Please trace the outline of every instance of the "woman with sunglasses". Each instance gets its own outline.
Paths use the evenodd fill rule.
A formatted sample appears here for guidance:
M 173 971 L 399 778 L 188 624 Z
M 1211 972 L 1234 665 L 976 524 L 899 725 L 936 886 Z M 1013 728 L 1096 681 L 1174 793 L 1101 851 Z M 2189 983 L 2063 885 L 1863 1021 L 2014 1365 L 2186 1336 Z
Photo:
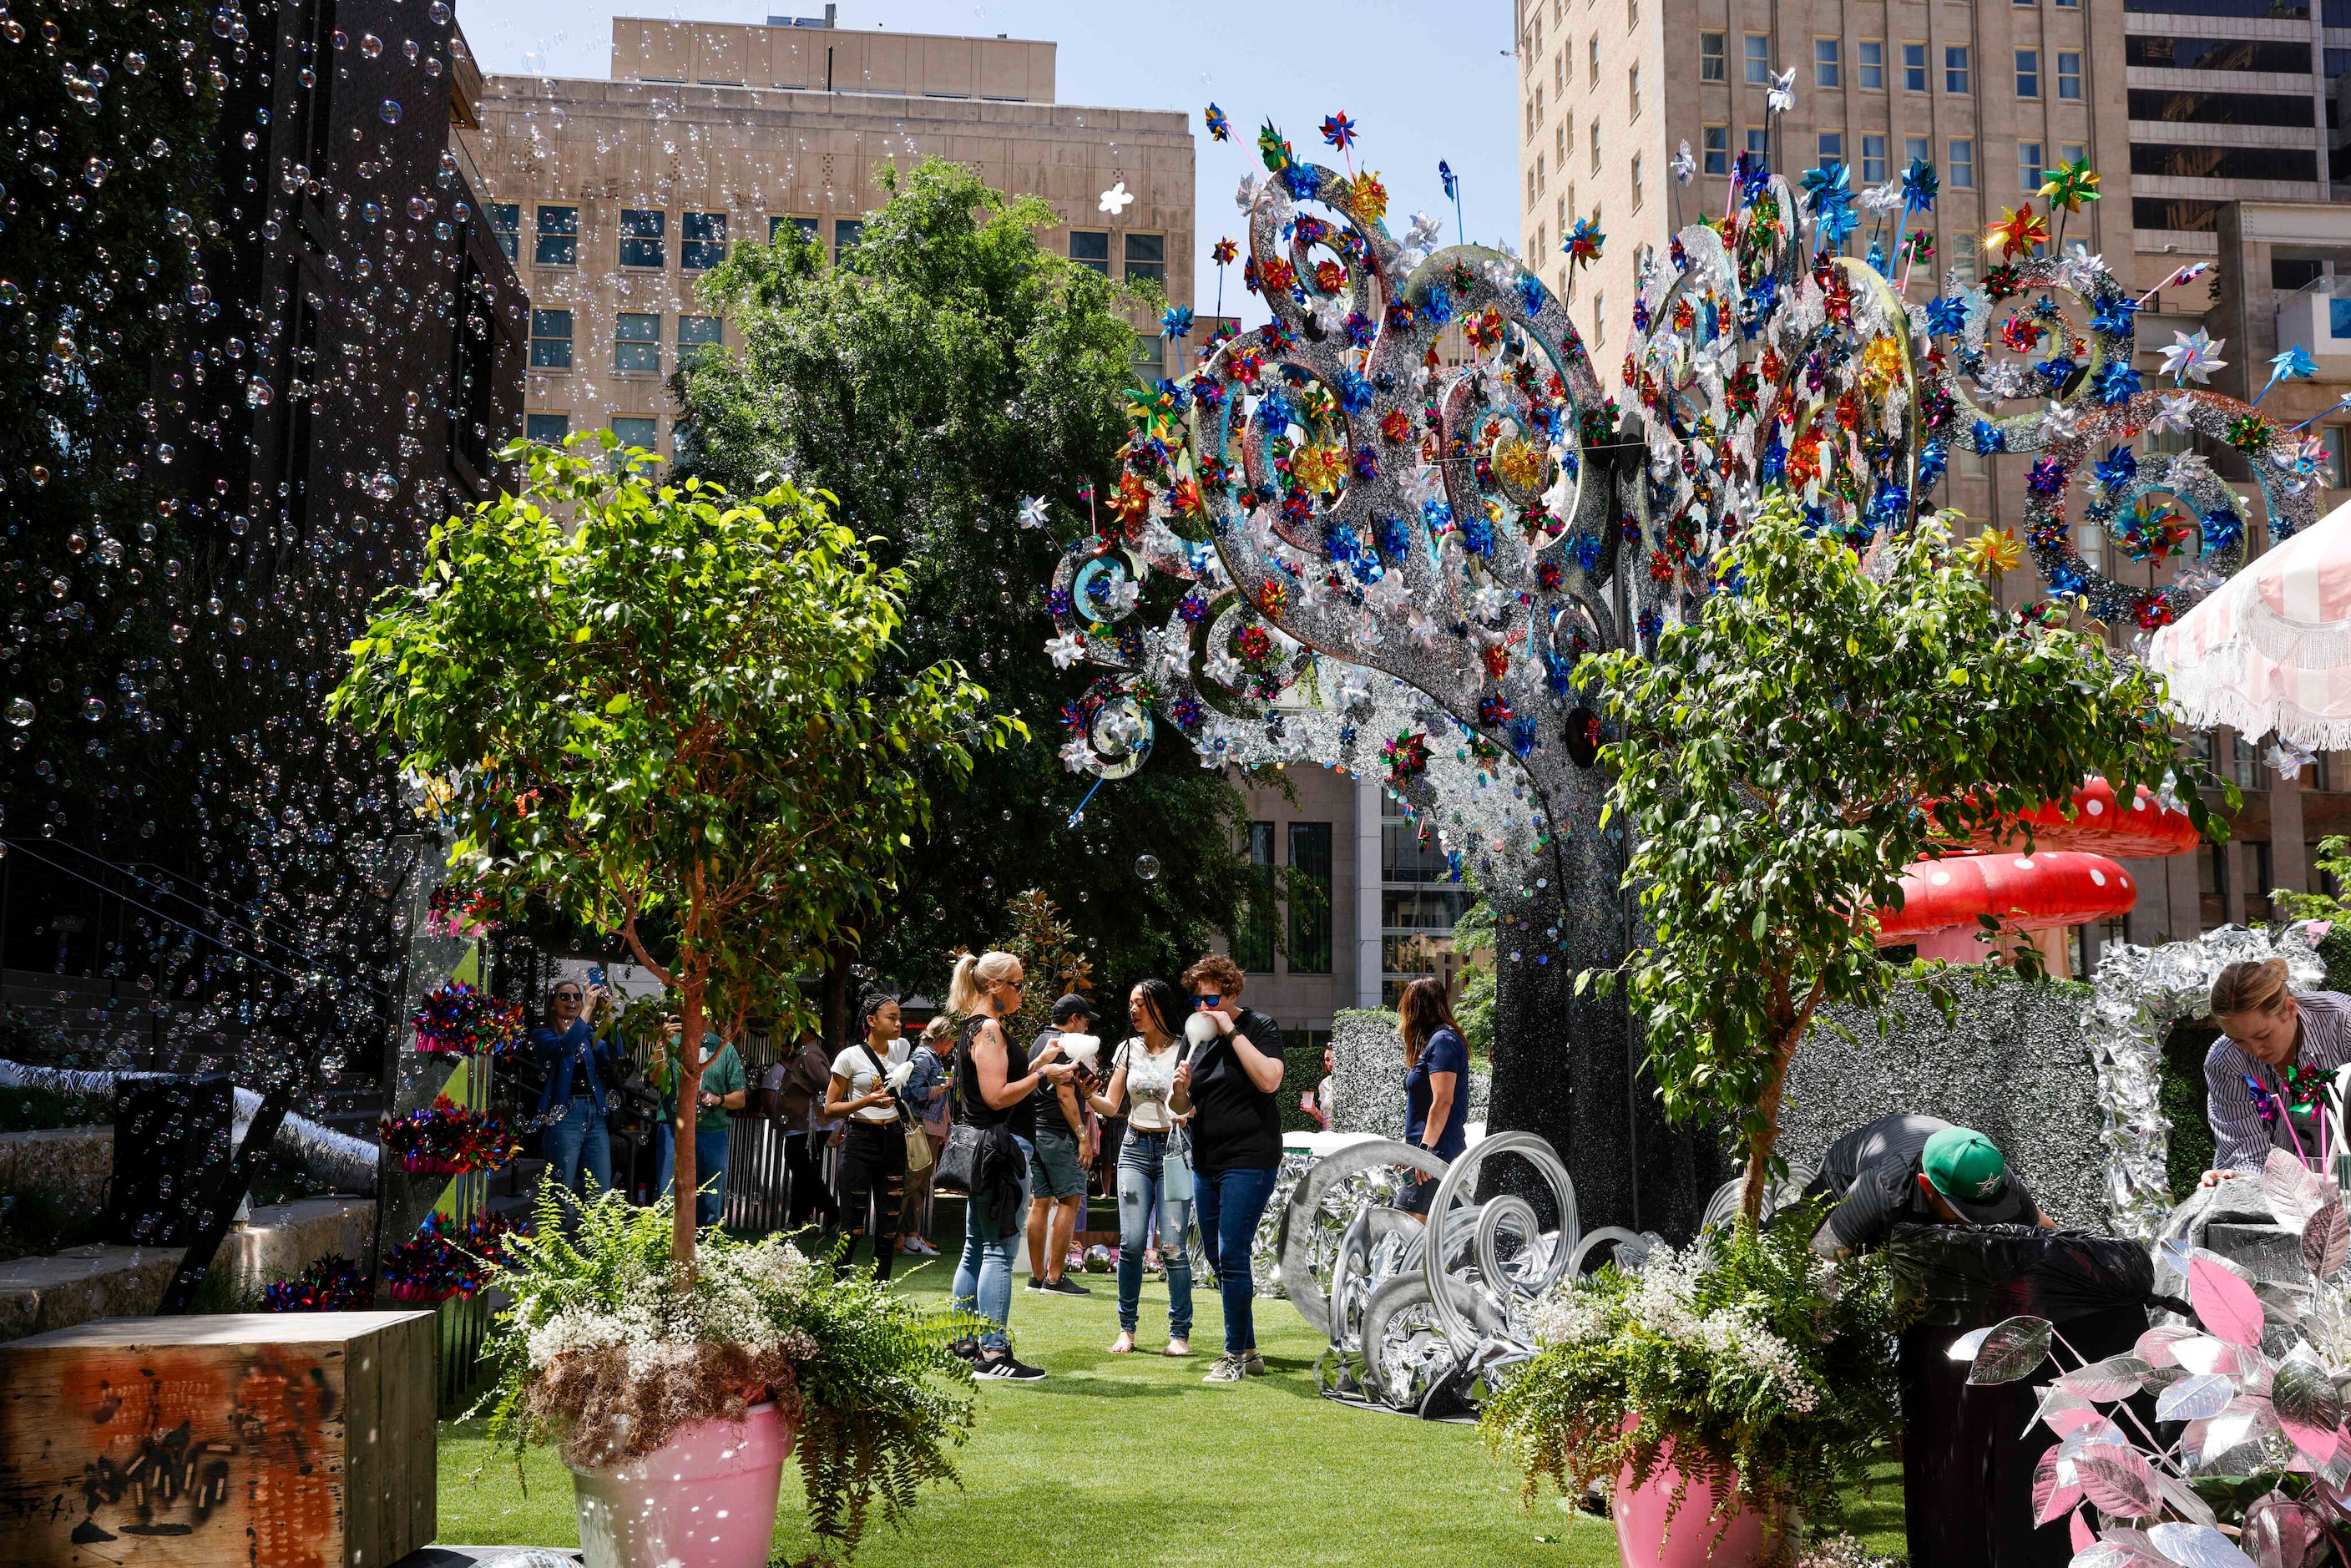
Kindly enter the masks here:
M 1190 1113 L 1196 1212 L 1205 1260 L 1217 1277 L 1225 1322 L 1225 1350 L 1203 1381 L 1228 1385 L 1268 1371 L 1254 1342 L 1252 1241 L 1272 1191 L 1281 1155 L 1279 1095 L 1284 1071 L 1280 1032 L 1273 1019 L 1240 1003 L 1243 976 L 1231 957 L 1212 954 L 1197 961 L 1183 977 L 1195 1011 L 1186 1029 L 1194 1051 L 1176 1071 L 1172 1106 L 1178 1114 Z
M 1105 1092 L 1089 1098 L 1094 1110 L 1106 1118 L 1126 1113 L 1129 1129 L 1119 1152 L 1115 1187 L 1121 1223 L 1117 1286 L 1120 1331 L 1110 1353 L 1131 1354 L 1135 1347 L 1142 1280 L 1155 1217 L 1169 1292 L 1167 1356 L 1188 1356 L 1193 1313 L 1191 1270 L 1184 1244 L 1192 1215 L 1191 1179 L 1184 1151 L 1182 1120 L 1171 1108 L 1176 1072 L 1186 1054 L 1179 1027 L 1186 1014 L 1180 993 L 1164 979 L 1153 977 L 1137 984 L 1130 993 L 1129 1018 L 1137 1032 L 1118 1049 Z
M 956 1120 L 978 1131 L 963 1248 L 952 1288 L 952 1303 L 988 1319 L 991 1325 L 973 1345 L 957 1347 L 973 1355 L 975 1374 L 985 1380 L 1042 1381 L 1045 1372 L 1015 1360 L 1007 1333 L 1016 1246 L 1025 1213 L 1035 1124 L 1033 1092 L 1040 1082 L 1063 1083 L 1073 1075 L 1073 1065 L 1059 1060 L 1059 1043 L 1047 1043 L 1029 1073 L 1014 1079 L 1008 1072 L 1014 1060 L 1004 1021 L 1019 1012 L 1026 982 L 1020 959 L 1006 952 L 959 956 L 950 979 L 949 1010 L 963 1018 L 955 1059 Z
M 611 1000 L 605 987 L 559 980 L 549 998 L 544 1026 L 531 1032 L 530 1042 L 547 1077 L 532 1113 L 543 1122 L 542 1152 L 548 1163 L 547 1177 L 563 1191 L 581 1190 L 590 1199 L 611 1187 L 612 1172 L 603 1073 L 619 1074 L 620 1051 L 614 1040 L 600 1035 L 588 1012 L 591 1007 L 611 1030 Z

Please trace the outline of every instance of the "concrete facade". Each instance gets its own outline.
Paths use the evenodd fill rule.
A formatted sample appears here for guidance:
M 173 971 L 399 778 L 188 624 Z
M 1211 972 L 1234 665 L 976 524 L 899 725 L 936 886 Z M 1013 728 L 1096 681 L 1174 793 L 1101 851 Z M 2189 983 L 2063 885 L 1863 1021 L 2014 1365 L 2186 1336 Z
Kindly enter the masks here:
M 527 406 L 530 432 L 541 438 L 611 425 L 629 442 L 674 455 L 667 381 L 684 347 L 728 340 L 729 329 L 699 297 L 697 284 L 730 244 L 767 240 L 790 225 L 817 236 L 834 255 L 856 242 L 865 215 L 887 201 L 886 178 L 935 154 L 969 165 L 996 189 L 1044 198 L 1062 221 L 1040 236 L 1050 248 L 1086 259 L 1113 277 L 1154 277 L 1173 304 L 1193 301 L 1194 147 L 1184 114 L 1064 105 L 1055 99 L 1054 45 L 1048 42 L 614 17 L 611 80 L 491 75 L 484 80 L 478 128 L 466 138 L 492 193 L 490 214 L 531 293 L 533 333 Z M 1160 343 L 1155 310 L 1134 310 L 1138 373 L 1151 380 L 1183 368 L 1188 346 Z M 1101 196 L 1122 184 L 1133 200 L 1115 214 L 1101 211 Z

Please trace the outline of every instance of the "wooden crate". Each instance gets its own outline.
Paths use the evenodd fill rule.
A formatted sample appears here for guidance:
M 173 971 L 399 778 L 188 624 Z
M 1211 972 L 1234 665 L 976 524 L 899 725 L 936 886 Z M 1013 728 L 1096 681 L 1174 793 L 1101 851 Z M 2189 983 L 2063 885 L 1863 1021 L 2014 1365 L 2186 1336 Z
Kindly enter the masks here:
M 0 1565 L 150 1563 L 160 1568 L 383 1568 L 432 1541 L 436 1530 L 434 1314 L 412 1312 L 108 1318 L 0 1345 Z

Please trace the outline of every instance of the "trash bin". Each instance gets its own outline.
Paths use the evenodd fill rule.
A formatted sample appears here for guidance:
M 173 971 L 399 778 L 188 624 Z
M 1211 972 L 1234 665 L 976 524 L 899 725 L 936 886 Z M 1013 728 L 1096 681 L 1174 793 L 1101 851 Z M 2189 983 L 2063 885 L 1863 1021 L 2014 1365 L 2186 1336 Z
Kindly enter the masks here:
M 1949 1360 L 1948 1348 L 1965 1333 L 2020 1314 L 2044 1317 L 2087 1361 L 2128 1351 L 2144 1329 L 2154 1272 L 2146 1249 L 2129 1239 L 2020 1226 L 1897 1226 L 1887 1248 L 1899 1299 L 1920 1315 L 1899 1338 L 1897 1373 L 1905 1427 L 1904 1490 L 1911 1568 L 2065 1568 L 2074 1553 L 2064 1524 L 2033 1527 L 2032 1493 L 2034 1467 L 2057 1438 L 2033 1421 L 2038 1388 L 2058 1375 L 2054 1363 L 2019 1383 L 1977 1386 L 1967 1384 L 1969 1363 Z

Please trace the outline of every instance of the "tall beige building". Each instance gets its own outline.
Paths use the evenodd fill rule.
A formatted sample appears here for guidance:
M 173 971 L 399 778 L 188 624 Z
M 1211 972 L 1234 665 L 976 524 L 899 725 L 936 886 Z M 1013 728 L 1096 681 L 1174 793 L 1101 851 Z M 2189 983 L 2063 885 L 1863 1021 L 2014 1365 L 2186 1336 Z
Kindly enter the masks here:
M 478 127 L 466 139 L 489 193 L 490 216 L 530 293 L 532 333 L 526 424 L 537 438 L 611 425 L 627 443 L 674 454 L 669 376 L 682 350 L 728 340 L 729 329 L 700 298 L 697 284 L 734 245 L 798 228 L 838 254 L 858 243 L 866 215 L 886 201 L 882 174 L 936 155 L 968 164 L 996 188 L 1046 199 L 1061 220 L 1044 243 L 1114 277 L 1151 277 L 1173 303 L 1190 304 L 1193 292 L 1194 150 L 1186 116 L 1057 102 L 1052 42 L 839 30 L 826 19 L 776 18 L 765 26 L 614 17 L 610 80 L 494 75 L 484 78 Z M 1161 343 L 1155 315 L 1135 311 L 1137 374 L 1156 378 L 1186 350 Z

